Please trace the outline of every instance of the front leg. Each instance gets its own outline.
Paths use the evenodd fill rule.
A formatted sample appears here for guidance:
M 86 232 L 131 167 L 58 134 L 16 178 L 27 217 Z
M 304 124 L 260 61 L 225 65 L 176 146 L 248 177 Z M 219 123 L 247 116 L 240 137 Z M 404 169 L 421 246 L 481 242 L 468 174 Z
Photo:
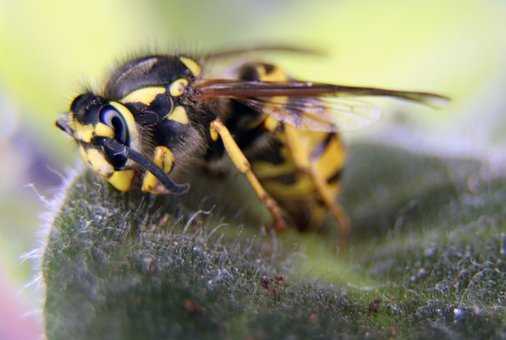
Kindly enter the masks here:
M 170 174 L 174 165 L 174 156 L 172 152 L 168 147 L 162 146 L 157 146 L 154 151 L 153 162 L 167 174 Z M 167 193 L 167 190 L 158 180 L 151 172 L 146 172 L 143 179 L 141 191 L 156 194 L 162 194 Z

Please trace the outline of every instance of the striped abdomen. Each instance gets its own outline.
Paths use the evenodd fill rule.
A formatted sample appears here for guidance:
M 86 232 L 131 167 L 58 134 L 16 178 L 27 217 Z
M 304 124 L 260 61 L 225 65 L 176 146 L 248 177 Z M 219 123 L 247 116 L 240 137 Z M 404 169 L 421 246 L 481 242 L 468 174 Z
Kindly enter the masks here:
M 278 142 L 270 150 L 266 150 L 264 157 L 256 157 L 251 160 L 254 171 L 265 188 L 291 216 L 298 228 L 302 229 L 319 227 L 326 215 L 327 210 L 319 194 L 312 174 L 298 167 L 299 160 L 308 162 L 315 167 L 317 175 L 324 180 L 326 188 L 332 192 L 336 200 L 340 190 L 340 180 L 345 160 L 345 151 L 342 143 L 337 133 L 316 132 L 304 130 L 298 130 L 290 126 L 285 126 L 273 135 Z M 287 130 L 296 136 L 300 146 L 295 155 L 285 141 Z M 271 156 L 276 153 L 276 157 Z
M 238 102 L 232 102 L 230 114 L 225 119 L 226 126 L 233 132 L 234 136 L 250 161 L 254 172 L 267 192 L 274 198 L 289 215 L 299 229 L 318 228 L 327 214 L 327 209 L 320 196 L 314 178 L 315 174 L 321 179 L 325 188 L 336 200 L 340 189 L 340 179 L 345 160 L 345 149 L 337 133 L 333 132 L 314 131 L 298 129 L 291 125 L 285 124 L 261 112 L 260 113 Z M 278 81 L 285 81 L 290 78 L 277 67 L 269 64 L 255 63 L 244 65 L 239 72 L 239 78 L 245 80 Z M 271 99 L 278 102 L 289 99 L 283 97 L 275 97 Z M 307 167 L 312 167 L 314 171 L 310 173 Z M 270 105 L 267 99 L 265 105 Z

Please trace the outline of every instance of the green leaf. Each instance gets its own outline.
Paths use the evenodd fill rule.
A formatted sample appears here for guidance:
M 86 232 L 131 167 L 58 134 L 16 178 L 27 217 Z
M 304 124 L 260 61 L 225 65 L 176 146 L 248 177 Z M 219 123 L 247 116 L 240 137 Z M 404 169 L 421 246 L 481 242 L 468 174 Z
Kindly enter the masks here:
M 505 336 L 506 248 L 506 179 L 488 177 L 485 165 L 475 160 L 448 159 L 414 153 L 391 147 L 365 144 L 350 147 L 351 160 L 345 176 L 343 201 L 352 218 L 354 227 L 348 256 L 339 258 L 334 251 L 335 233 L 331 227 L 323 234 L 287 232 L 276 237 L 261 231 L 268 218 L 241 177 L 234 176 L 222 181 L 199 175 L 191 179 L 192 189 L 187 198 L 157 197 L 135 193 L 118 193 L 86 171 L 73 178 L 65 188 L 63 201 L 55 210 L 42 262 L 42 272 L 47 291 L 44 308 L 47 339 L 120 339 L 215 338 L 266 338 L 407 337 L 438 336 L 444 338 Z

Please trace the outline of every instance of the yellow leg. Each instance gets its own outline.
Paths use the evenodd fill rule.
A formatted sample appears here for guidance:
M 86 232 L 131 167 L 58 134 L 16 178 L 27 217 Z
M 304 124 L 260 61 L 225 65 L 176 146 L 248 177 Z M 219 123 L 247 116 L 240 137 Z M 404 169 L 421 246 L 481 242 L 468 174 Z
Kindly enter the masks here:
M 265 190 L 251 169 L 251 165 L 236 143 L 232 136 L 224 124 L 218 119 L 211 123 L 211 137 L 215 140 L 220 137 L 223 142 L 226 151 L 235 166 L 240 172 L 244 174 L 255 192 L 257 196 L 269 211 L 273 218 L 276 230 L 281 230 L 286 228 L 286 223 L 282 215 L 282 211 L 277 203 Z
M 340 252 L 346 252 L 348 246 L 348 242 L 350 233 L 350 222 L 349 218 L 346 213 L 342 207 L 336 200 L 335 196 L 326 184 L 324 179 L 316 172 L 316 170 L 313 166 L 310 171 L 311 172 L 311 176 L 314 182 L 318 192 L 324 203 L 336 220 L 337 222 L 339 237 L 339 244 L 338 244 Z
M 350 231 L 350 221 L 344 210 L 336 200 L 335 196 L 328 186 L 325 180 L 318 172 L 316 168 L 312 163 L 309 156 L 309 152 L 306 145 L 302 142 L 296 130 L 290 126 L 285 126 L 285 134 L 287 143 L 297 168 L 304 173 L 309 174 L 319 194 L 325 205 L 337 222 L 339 241 L 338 245 L 341 252 L 345 252 L 347 248 Z
M 172 151 L 168 148 L 164 146 L 157 146 L 154 151 L 153 161 L 157 166 L 162 168 L 165 173 L 170 173 L 174 164 L 174 157 Z M 149 192 L 155 194 L 167 193 L 167 191 L 158 181 L 154 175 L 147 171 L 144 177 L 141 190 L 144 192 Z

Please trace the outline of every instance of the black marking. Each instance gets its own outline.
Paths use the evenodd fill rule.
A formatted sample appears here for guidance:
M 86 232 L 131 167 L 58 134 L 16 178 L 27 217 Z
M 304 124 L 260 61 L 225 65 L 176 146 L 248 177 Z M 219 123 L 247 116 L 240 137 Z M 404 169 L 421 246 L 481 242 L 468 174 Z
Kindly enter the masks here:
M 267 76 L 276 70 L 276 66 L 272 64 L 266 63 L 247 63 L 242 65 L 238 73 L 238 78 L 242 80 L 251 81 L 256 81 L 263 80 L 260 74 L 258 69 L 262 67 L 264 71 Z
M 282 153 L 283 144 L 278 140 L 274 139 L 272 142 L 270 147 L 264 151 L 258 153 L 254 158 L 255 161 L 263 161 L 272 164 L 276 165 L 280 165 L 284 163 L 285 159 Z
M 229 110 L 230 114 L 222 118 L 225 125 L 229 130 L 234 138 L 240 149 L 246 152 L 252 160 L 264 161 L 276 165 L 284 164 L 285 160 L 281 152 L 283 144 L 277 140 L 270 138 L 273 140 L 270 145 L 257 151 L 253 151 L 255 146 L 261 138 L 271 135 L 264 127 L 262 123 L 264 119 L 265 115 L 261 107 L 253 108 L 241 102 L 234 100 L 229 100 Z M 276 67 L 272 65 L 263 63 L 245 63 L 239 68 L 237 76 L 239 80 L 252 81 L 262 80 L 258 69 L 262 66 L 267 74 L 274 71 Z M 224 153 L 223 141 L 219 140 L 210 144 L 205 158 L 208 162 L 222 157 Z M 251 149 L 252 153 L 248 153 Z
M 276 68 L 277 67 L 272 64 L 266 63 L 262 63 L 261 65 L 263 66 L 266 73 L 266 74 L 270 74 L 274 71 L 275 71 Z
M 162 93 L 164 94 L 158 94 L 151 103 L 150 102 L 149 109 L 150 111 L 158 113 L 160 117 L 164 117 L 168 115 L 173 109 L 174 105 L 172 98 L 167 95 L 168 94 Z
M 124 104 L 133 114 L 136 122 L 144 126 L 147 126 L 156 124 L 159 122 L 171 112 L 172 112 L 174 105 L 172 98 L 164 93 L 162 94 L 158 94 L 149 105 L 144 104 L 146 103 L 138 102 L 128 103 Z
M 267 132 L 261 127 L 257 127 L 257 128 L 245 130 L 240 130 L 240 133 L 235 133 L 230 130 L 233 135 L 235 141 L 240 149 L 246 151 L 252 146 L 254 146 L 255 142 Z M 216 141 L 210 143 L 207 151 L 204 157 L 206 161 L 210 161 L 218 159 L 222 157 L 225 151 L 223 143 L 220 138 Z M 265 153 L 261 152 L 262 156 L 265 156 Z M 269 149 L 265 152 L 269 153 Z
M 255 81 L 260 80 L 260 77 L 257 68 L 257 64 L 253 64 L 249 63 L 244 65 L 239 69 L 238 76 L 239 79 L 249 81 Z
M 236 135 L 234 139 L 235 139 L 238 145 L 241 149 L 247 150 L 251 147 L 254 146 L 257 141 L 267 133 L 262 126 L 252 129 L 246 130 Z
M 132 114 L 136 122 L 137 123 L 143 126 L 148 126 L 155 125 L 162 120 L 159 114 L 148 109 L 148 106 L 141 102 L 133 102 L 131 103 L 127 103 L 123 104 Z
M 258 125 L 257 123 L 261 121 L 263 114 L 260 110 L 253 109 L 246 105 L 231 99 L 230 106 L 231 114 L 225 118 L 224 123 L 232 134 L 239 134 L 249 129 L 253 126 Z
M 179 57 L 166 55 L 153 55 L 134 59 L 120 66 L 111 76 L 106 86 L 105 93 L 106 97 L 118 100 L 124 97 L 129 93 L 137 89 L 149 86 L 160 86 L 169 85 L 174 81 L 180 78 L 195 79 L 190 70 L 183 64 Z
M 335 135 L 336 134 L 331 132 L 327 134 L 323 140 L 311 151 L 310 158 L 312 160 L 317 160 L 325 151 Z
M 128 108 L 131 113 L 134 114 L 134 117 L 137 118 L 136 115 L 141 113 L 142 112 L 147 109 L 147 107 L 144 103 L 140 102 L 131 102 L 123 104 L 123 105 Z
M 224 123 L 234 137 L 238 145 L 242 149 L 247 149 L 256 143 L 259 138 L 263 136 L 266 132 L 260 123 L 263 119 L 264 114 L 261 109 L 258 108 L 254 109 L 247 105 L 238 101 L 232 100 L 230 102 L 230 114 L 224 119 Z M 256 67 L 263 64 L 253 63 L 247 63 L 240 67 L 238 74 L 239 79 L 246 80 L 260 80 L 260 76 Z
M 218 140 L 209 144 L 205 155 L 204 156 L 205 161 L 207 162 L 211 162 L 219 159 L 222 158 L 225 153 L 225 150 L 224 145 L 221 139 L 218 139 Z
M 222 117 L 225 125 L 229 130 L 234 138 L 240 149 L 246 150 L 256 142 L 265 132 L 263 128 L 258 125 L 262 121 L 263 111 L 254 109 L 240 102 L 234 100 L 230 100 L 229 105 L 230 114 L 226 117 Z M 225 151 L 221 139 L 210 144 L 205 156 L 205 161 L 211 161 L 221 158 Z M 247 63 L 240 67 L 238 74 L 239 79 L 250 80 L 259 80 L 259 75 L 256 68 L 257 64 Z M 279 159 L 275 159 L 277 162 Z
M 166 146 L 169 148 L 173 148 L 185 140 L 188 129 L 188 126 L 180 123 L 176 121 L 168 119 L 164 119 L 161 123 L 157 125 L 155 131 L 154 135 L 157 145 L 161 145 Z
M 321 207 L 326 207 L 326 203 L 325 202 L 322 198 L 318 196 L 315 200 L 318 206 L 319 205 Z
M 343 168 L 339 168 L 331 175 L 326 180 L 328 184 L 332 184 L 338 182 L 342 177 L 343 172 Z
M 141 111 L 136 111 L 130 110 L 131 112 L 135 112 L 134 116 L 137 123 L 143 126 L 152 126 L 158 124 L 161 120 L 161 119 L 158 113 L 146 109 Z
M 111 139 L 103 137 L 97 137 L 92 140 L 93 145 L 103 148 L 102 149 L 105 157 L 108 163 L 116 170 L 120 170 L 124 169 L 128 159 L 126 155 L 122 152 L 118 152 L 118 145 L 124 145 L 116 141 L 112 143 L 106 141 Z M 89 149 L 86 146 L 85 149 Z
M 262 177 L 261 180 L 264 181 L 273 181 L 281 183 L 287 185 L 291 185 L 296 184 L 297 180 L 297 175 L 293 172 L 290 173 L 276 176 L 268 177 Z

